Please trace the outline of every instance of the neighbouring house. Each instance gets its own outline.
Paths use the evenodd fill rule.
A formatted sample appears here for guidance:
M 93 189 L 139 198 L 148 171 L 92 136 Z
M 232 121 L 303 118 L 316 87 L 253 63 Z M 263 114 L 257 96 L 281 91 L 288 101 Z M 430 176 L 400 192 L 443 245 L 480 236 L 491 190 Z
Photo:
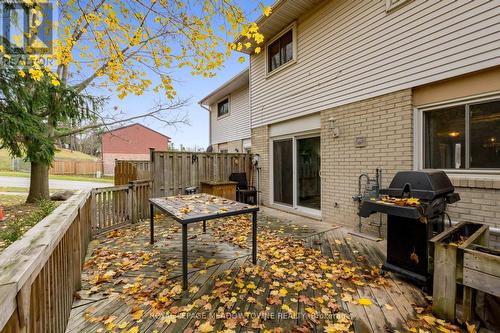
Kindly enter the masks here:
M 104 175 L 114 175 L 115 160 L 149 160 L 149 148 L 153 148 L 164 151 L 168 150 L 168 146 L 170 141 L 169 137 L 154 130 L 140 124 L 135 123 L 130 125 L 108 131 L 102 134 L 102 154 Z
M 251 145 L 250 115 L 249 98 L 249 70 L 246 69 L 240 73 L 202 99 L 199 104 L 210 112 L 209 121 L 209 143 L 212 148 L 213 152 L 229 153 L 246 152 L 250 151 Z
M 241 50 L 250 56 L 249 85 L 243 89 L 249 92 L 250 112 L 241 117 L 243 127 L 250 120 L 252 153 L 260 155 L 259 187 L 263 204 L 320 219 L 326 222 L 354 226 L 358 224 L 357 205 L 352 198 L 358 191 L 358 175 L 369 172 L 373 177 L 376 168 L 383 168 L 383 186 L 387 187 L 396 172 L 402 170 L 441 169 L 446 171 L 462 197 L 462 201 L 448 207 L 452 221 L 475 221 L 489 224 L 494 232 L 500 231 L 500 6 L 498 1 L 435 1 L 413 0 L 360 1 L 338 0 L 333 1 L 280 0 L 272 8 L 272 15 L 256 20 L 266 42 L 258 46 L 261 52 L 255 53 L 257 45 Z M 211 105 L 211 144 L 243 139 L 249 128 L 234 127 L 238 119 L 228 120 L 228 129 L 223 124 L 224 117 L 217 117 L 218 105 L 225 96 L 233 96 L 230 87 L 204 103 Z M 244 44 L 249 41 L 243 35 L 235 42 Z M 232 136 L 220 137 L 230 131 Z

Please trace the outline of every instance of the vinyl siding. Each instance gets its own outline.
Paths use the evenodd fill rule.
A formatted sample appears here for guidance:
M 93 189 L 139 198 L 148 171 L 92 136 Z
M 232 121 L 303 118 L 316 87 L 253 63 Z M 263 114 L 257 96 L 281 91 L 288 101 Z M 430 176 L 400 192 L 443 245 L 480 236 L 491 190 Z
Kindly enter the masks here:
M 491 67 L 500 64 L 500 2 L 483 0 L 469 1 L 432 1 L 416 0 L 390 13 L 385 12 L 385 1 L 353 0 L 337 1 L 333 0 L 315 9 L 297 21 L 297 62 L 286 68 L 266 78 L 265 67 L 265 52 L 251 56 L 250 77 L 252 108 L 252 128 L 320 111 L 349 103 Z
M 230 101 L 230 108 L 229 115 L 222 117 L 218 120 L 217 113 L 217 104 L 210 105 L 211 115 L 211 129 L 211 144 L 215 144 L 250 138 L 251 134 L 250 127 L 249 91 L 247 87 L 229 95 Z

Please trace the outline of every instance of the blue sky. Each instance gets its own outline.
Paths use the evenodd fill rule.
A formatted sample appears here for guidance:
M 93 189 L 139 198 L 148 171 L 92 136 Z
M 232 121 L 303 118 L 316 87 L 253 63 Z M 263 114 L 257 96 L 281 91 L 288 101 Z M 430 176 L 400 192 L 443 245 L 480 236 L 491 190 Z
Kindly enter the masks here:
M 224 68 L 216 72 L 216 76 L 212 78 L 204 78 L 200 76 L 191 76 L 188 70 L 178 70 L 173 74 L 174 79 L 178 81 L 175 85 L 179 99 L 190 99 L 189 105 L 180 113 L 186 114 L 190 124 L 188 125 L 181 124 L 176 127 L 169 127 L 157 120 L 150 118 L 136 120 L 141 123 L 171 137 L 176 149 L 182 145 L 189 148 L 200 147 L 207 148 L 209 141 L 209 113 L 198 105 L 198 101 L 222 84 L 237 74 L 248 66 L 249 58 L 245 55 L 246 61 L 242 64 L 237 59 L 245 54 L 239 53 L 233 53 L 231 57 L 225 63 Z M 128 115 L 137 115 L 145 112 L 154 105 L 159 96 L 152 92 L 146 93 L 141 96 L 128 96 L 122 100 L 112 96 L 106 109 L 111 110 L 115 105 L 122 112 Z M 273 0 L 245 1 L 238 1 L 246 12 L 255 12 L 254 16 L 259 16 L 261 12 L 259 8 L 259 2 L 268 5 L 272 4 Z M 250 19 L 255 19 L 258 17 L 253 17 Z

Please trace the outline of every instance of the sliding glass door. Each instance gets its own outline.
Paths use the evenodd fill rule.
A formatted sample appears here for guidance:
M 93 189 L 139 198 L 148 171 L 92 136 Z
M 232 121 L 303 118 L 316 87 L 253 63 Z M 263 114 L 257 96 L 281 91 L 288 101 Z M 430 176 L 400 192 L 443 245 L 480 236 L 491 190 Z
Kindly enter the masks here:
M 292 137 L 273 141 L 272 148 L 273 175 L 272 179 L 273 183 L 273 199 L 274 203 L 287 205 L 300 210 L 316 212 L 321 210 L 321 205 L 320 152 L 320 136 Z
M 320 137 L 310 137 L 310 138 L 297 139 L 297 205 L 303 207 L 319 210 L 321 209 L 321 190 L 320 167 Z
M 286 139 L 273 142 L 273 177 L 274 189 L 273 193 L 274 201 L 277 203 L 289 205 L 293 205 L 293 139 Z

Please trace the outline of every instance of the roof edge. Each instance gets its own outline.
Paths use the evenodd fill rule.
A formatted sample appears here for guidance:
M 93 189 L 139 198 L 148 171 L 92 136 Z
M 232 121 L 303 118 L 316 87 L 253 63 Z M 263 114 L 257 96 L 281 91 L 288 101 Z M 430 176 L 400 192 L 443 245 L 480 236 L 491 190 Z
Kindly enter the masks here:
M 246 68 L 225 82 L 206 96 L 199 101 L 198 104 L 208 106 L 205 102 L 212 97 L 228 86 L 235 81 L 245 75 L 249 75 L 249 67 L 246 67 Z

